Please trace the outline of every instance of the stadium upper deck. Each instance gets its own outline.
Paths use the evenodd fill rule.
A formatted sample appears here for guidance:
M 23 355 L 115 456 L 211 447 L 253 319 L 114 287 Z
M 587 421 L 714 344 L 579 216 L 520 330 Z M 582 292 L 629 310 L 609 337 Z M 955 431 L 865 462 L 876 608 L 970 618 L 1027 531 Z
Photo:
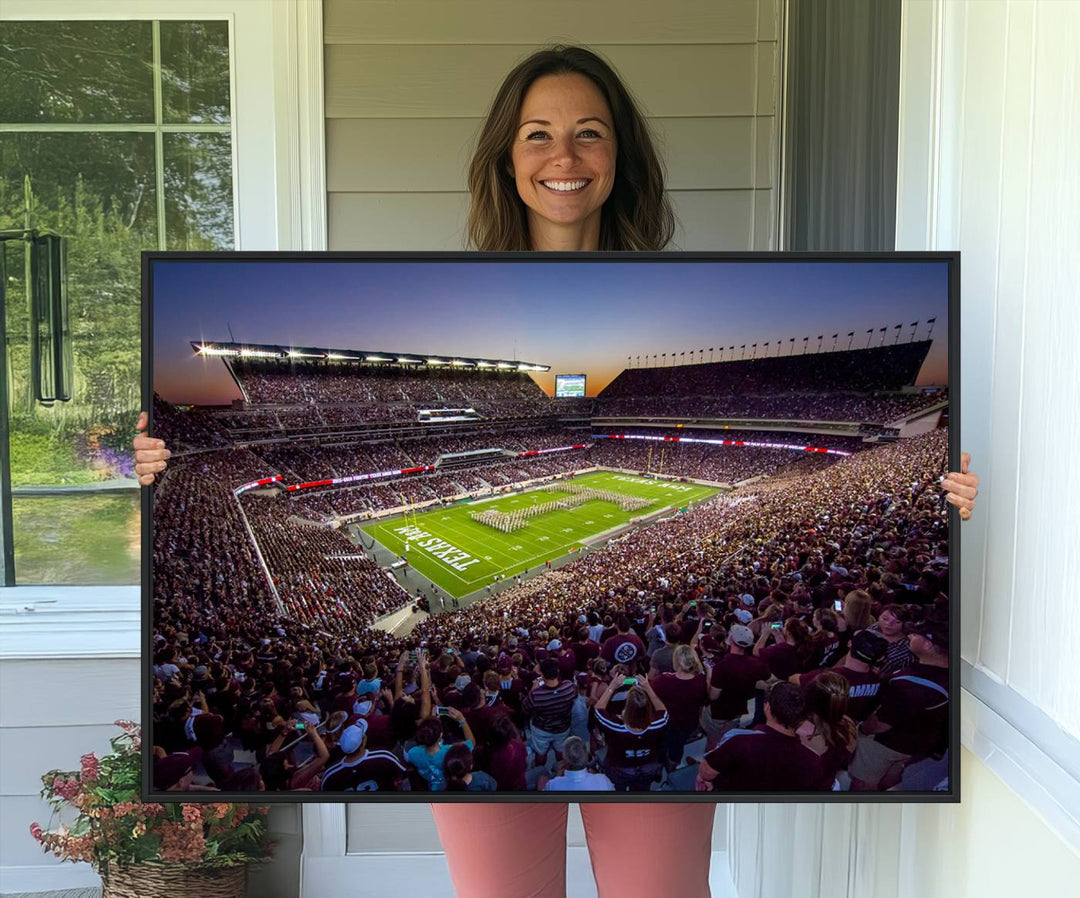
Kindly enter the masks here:
M 245 355 L 221 356 L 246 398 L 242 406 L 180 421 L 192 439 L 181 437 L 177 445 L 206 447 L 257 440 L 342 435 L 350 440 L 418 435 L 431 429 L 429 418 L 443 416 L 460 431 L 498 422 L 533 422 L 535 426 L 553 426 L 555 421 L 642 418 L 751 423 L 806 421 L 853 424 L 888 424 L 944 402 L 946 394 L 925 395 L 910 389 L 930 348 L 929 340 L 869 349 L 655 368 L 627 368 L 594 400 L 549 399 L 528 372 L 546 369 L 539 364 L 468 359 L 404 357 L 402 364 L 379 355 L 373 363 L 331 352 L 317 359 L 306 352 L 297 358 L 279 347 L 248 348 Z

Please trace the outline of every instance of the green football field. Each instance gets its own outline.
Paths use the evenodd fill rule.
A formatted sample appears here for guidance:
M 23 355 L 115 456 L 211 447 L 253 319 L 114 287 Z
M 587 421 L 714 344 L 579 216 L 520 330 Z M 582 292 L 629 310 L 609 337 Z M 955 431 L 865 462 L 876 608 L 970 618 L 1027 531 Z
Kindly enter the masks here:
M 404 556 L 413 569 L 459 599 L 491 583 L 497 574 L 512 576 L 561 556 L 598 536 L 624 527 L 633 518 L 651 515 L 664 509 L 682 508 L 716 494 L 718 489 L 691 483 L 672 483 L 610 472 L 597 472 L 572 479 L 574 484 L 651 500 L 650 506 L 629 512 L 606 500 L 590 500 L 573 509 L 557 509 L 528 519 L 525 527 L 508 534 L 472 520 L 469 513 L 493 509 L 506 512 L 569 497 L 569 493 L 533 491 L 482 499 L 366 525 L 361 529 L 395 554 Z

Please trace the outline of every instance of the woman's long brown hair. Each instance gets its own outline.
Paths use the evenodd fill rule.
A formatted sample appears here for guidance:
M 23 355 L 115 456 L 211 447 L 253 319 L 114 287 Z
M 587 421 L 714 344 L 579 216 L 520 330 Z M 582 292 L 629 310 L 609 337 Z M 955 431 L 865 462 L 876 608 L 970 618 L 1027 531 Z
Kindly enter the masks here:
M 857 734 L 855 723 L 847 714 L 849 698 L 849 684 L 842 676 L 832 671 L 826 671 L 815 678 L 806 690 L 806 714 L 824 738 L 828 746 L 849 749 L 853 747 Z
M 608 251 L 661 250 L 670 242 L 674 233 L 674 216 L 664 190 L 664 172 L 645 119 L 633 97 L 610 65 L 590 50 L 574 46 L 556 46 L 533 53 L 510 72 L 498 90 L 480 133 L 467 176 L 471 200 L 467 231 L 470 245 L 481 251 L 527 251 L 531 249 L 525 208 L 510 172 L 510 149 L 517 129 L 520 109 L 529 87 L 540 77 L 556 74 L 580 74 L 590 79 L 605 97 L 613 118 L 617 150 L 613 188 L 602 210 L 599 249 Z

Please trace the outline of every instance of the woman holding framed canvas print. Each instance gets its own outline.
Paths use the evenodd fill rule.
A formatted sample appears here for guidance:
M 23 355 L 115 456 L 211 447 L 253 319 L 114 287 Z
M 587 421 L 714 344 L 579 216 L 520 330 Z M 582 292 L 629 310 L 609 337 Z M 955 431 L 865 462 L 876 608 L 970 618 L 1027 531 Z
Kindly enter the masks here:
M 674 234 L 674 218 L 664 190 L 663 173 L 644 116 L 613 69 L 597 55 L 581 47 L 558 47 L 535 53 L 513 69 L 499 88 L 482 130 L 467 178 L 472 199 L 467 229 L 472 246 L 479 251 L 654 251 L 666 248 Z M 455 887 L 461 898 L 516 897 L 553 898 L 565 895 L 566 804 L 558 803 L 433 804 L 432 808 Z M 693 898 L 707 895 L 714 805 L 710 803 L 592 804 L 581 805 L 586 834 L 600 896 L 670 893 Z M 964 454 L 962 472 L 949 474 L 941 486 L 964 520 L 969 519 L 979 484 Z M 141 434 L 135 438 L 136 473 L 144 486 L 164 469 L 169 452 L 162 441 Z M 647 833 L 649 851 L 641 850 L 642 833 Z M 137 426 L 145 431 L 145 413 Z

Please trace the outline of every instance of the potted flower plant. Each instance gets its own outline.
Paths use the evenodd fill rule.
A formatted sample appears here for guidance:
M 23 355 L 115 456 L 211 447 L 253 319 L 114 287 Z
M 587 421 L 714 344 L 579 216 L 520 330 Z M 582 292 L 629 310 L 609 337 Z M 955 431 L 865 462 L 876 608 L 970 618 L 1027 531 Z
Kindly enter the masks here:
M 42 776 L 42 796 L 53 808 L 52 826 L 59 816 L 74 819 L 46 831 L 36 822 L 29 829 L 44 850 L 63 860 L 90 862 L 102 878 L 104 898 L 244 898 L 248 864 L 269 860 L 273 847 L 268 838 L 267 808 L 252 808 L 240 803 L 144 803 L 140 801 L 141 758 L 139 725 L 129 721 L 116 721 L 123 733 L 110 741 L 114 752 L 99 758 L 92 754 L 83 755 L 79 772 L 51 771 Z

